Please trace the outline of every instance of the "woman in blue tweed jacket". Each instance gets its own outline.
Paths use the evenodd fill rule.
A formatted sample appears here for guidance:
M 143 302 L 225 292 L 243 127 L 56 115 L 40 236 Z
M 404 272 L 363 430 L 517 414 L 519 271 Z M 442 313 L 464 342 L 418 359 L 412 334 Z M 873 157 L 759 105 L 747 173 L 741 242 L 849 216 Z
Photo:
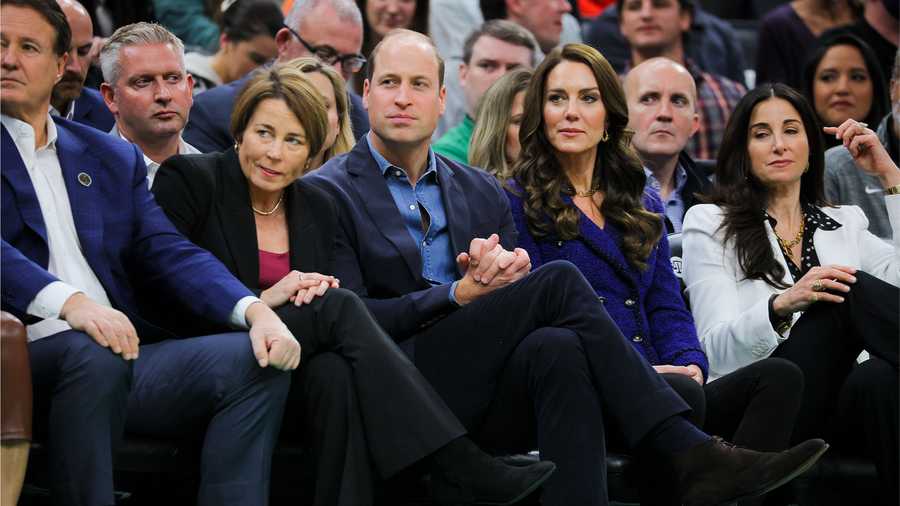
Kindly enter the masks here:
M 577 266 L 594 288 L 612 318 L 636 348 L 694 408 L 693 420 L 709 433 L 721 435 L 739 445 L 760 450 L 786 449 L 792 431 L 802 390 L 803 374 L 792 363 L 778 359 L 760 361 L 706 384 L 708 363 L 670 263 L 661 202 L 655 193 L 644 193 L 645 178 L 642 166 L 630 148 L 626 127 L 628 120 L 624 94 L 615 74 L 602 55 L 587 46 L 571 45 L 551 55 L 559 60 L 540 66 L 527 90 L 520 133 L 521 155 L 506 186 L 513 218 L 518 231 L 518 246 L 528 251 L 534 269 L 553 260 L 568 260 Z M 673 495 L 665 483 L 667 473 L 647 468 L 642 475 L 654 485 L 641 487 L 643 495 Z M 672 499 L 668 497 L 642 497 L 642 504 L 663 504 Z M 606 434 L 612 448 L 618 439 L 614 428 Z

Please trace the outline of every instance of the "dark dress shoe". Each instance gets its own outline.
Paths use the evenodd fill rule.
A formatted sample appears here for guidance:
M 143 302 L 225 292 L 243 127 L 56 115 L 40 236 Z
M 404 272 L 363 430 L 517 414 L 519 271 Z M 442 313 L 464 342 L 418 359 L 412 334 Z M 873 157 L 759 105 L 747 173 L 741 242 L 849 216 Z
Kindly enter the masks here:
M 788 482 L 811 467 L 828 449 L 828 445 L 822 439 L 811 439 L 782 452 L 759 452 L 734 446 L 715 436 L 709 441 L 696 446 L 675 457 L 673 464 L 678 475 L 679 488 L 683 506 L 714 506 L 764 494 Z
M 535 491 L 552 475 L 556 468 L 554 462 L 542 461 L 525 466 L 509 465 L 497 458 L 484 459 L 476 465 L 464 470 L 435 470 L 432 474 L 431 482 L 433 499 L 438 506 L 458 506 L 481 505 L 490 506 L 511 505 L 520 501 Z

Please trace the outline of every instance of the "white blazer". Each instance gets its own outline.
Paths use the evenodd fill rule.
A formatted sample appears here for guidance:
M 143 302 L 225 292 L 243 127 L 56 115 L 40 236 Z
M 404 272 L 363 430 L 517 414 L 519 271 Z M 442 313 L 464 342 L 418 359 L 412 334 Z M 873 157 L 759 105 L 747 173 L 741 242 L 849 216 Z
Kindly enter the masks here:
M 768 300 L 771 295 L 782 291 L 760 280 L 746 280 L 739 266 L 733 244 L 724 245 L 724 231 L 719 228 L 723 219 L 723 211 L 716 205 L 704 204 L 691 207 L 684 218 L 682 239 L 683 253 L 683 277 L 699 337 L 709 358 L 709 381 L 713 380 L 770 355 L 779 344 L 790 337 L 790 330 L 783 337 L 772 328 L 768 315 Z M 896 286 L 900 286 L 900 195 L 885 196 L 890 223 L 893 231 L 893 242 L 887 242 L 868 232 L 868 220 L 858 206 L 843 206 L 835 208 L 822 208 L 823 212 L 842 225 L 834 231 L 816 230 L 812 239 L 821 265 L 837 264 L 855 267 Z M 794 284 L 769 221 L 764 219 L 769 242 L 775 257 L 784 267 L 784 283 Z M 794 313 L 794 324 L 801 314 Z

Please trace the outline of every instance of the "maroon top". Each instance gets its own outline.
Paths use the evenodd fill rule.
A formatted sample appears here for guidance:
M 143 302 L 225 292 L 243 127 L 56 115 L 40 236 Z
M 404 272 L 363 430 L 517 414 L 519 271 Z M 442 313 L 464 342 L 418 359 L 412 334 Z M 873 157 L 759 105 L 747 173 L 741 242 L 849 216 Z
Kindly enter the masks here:
M 260 289 L 267 289 L 279 281 L 290 272 L 290 261 L 289 252 L 279 253 L 274 253 L 262 250 L 259 250 L 259 283 Z

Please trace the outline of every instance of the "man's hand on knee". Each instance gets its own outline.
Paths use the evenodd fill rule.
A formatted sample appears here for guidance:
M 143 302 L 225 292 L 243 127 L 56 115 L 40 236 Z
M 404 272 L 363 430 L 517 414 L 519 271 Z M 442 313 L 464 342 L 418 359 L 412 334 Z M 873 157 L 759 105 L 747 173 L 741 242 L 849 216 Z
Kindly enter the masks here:
M 66 321 L 73 329 L 85 332 L 99 344 L 122 356 L 126 360 L 137 359 L 139 354 L 139 340 L 135 328 L 125 314 L 110 307 L 99 304 L 92 300 L 83 293 L 79 292 L 74 294 L 67 299 L 60 312 L 60 318 Z

